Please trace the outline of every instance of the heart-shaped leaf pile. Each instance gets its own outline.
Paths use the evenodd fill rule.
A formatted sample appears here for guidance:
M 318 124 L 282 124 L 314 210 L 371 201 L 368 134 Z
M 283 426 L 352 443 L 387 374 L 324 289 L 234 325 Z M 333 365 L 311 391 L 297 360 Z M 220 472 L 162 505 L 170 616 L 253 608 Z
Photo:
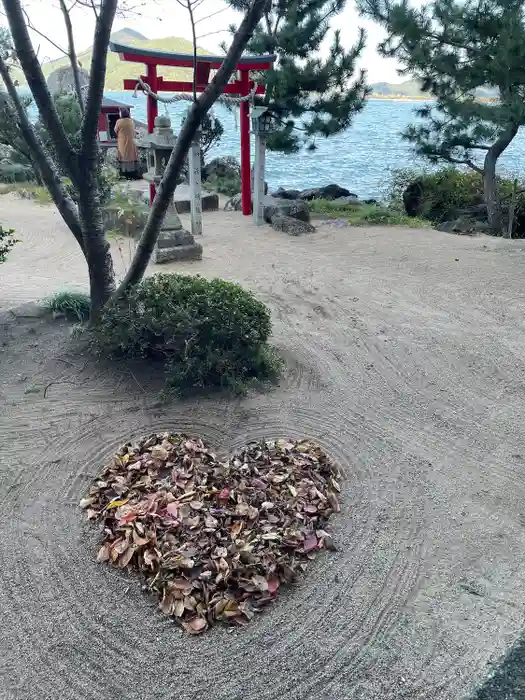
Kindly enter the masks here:
M 225 462 L 220 462 L 201 439 L 165 433 L 152 435 L 134 444 L 129 443 L 120 448 L 80 504 L 90 519 L 104 522 L 104 542 L 98 554 L 98 561 L 107 561 L 121 568 L 135 567 L 144 573 L 148 587 L 159 595 L 161 611 L 177 619 L 188 632 L 198 635 L 217 620 L 244 625 L 257 611 L 276 598 L 281 584 L 291 583 L 320 549 L 334 549 L 333 541 L 324 528 L 331 514 L 338 511 L 338 469 L 320 447 L 307 440 L 296 442 L 282 439 L 252 443 Z

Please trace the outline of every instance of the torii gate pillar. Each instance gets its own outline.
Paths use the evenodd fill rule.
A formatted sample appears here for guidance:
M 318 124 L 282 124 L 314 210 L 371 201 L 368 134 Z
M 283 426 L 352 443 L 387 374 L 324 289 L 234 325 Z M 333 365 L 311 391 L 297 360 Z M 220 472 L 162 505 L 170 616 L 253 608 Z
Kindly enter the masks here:
M 250 146 L 250 106 L 247 101 L 240 104 L 240 127 L 241 193 L 241 197 L 242 213 L 249 216 L 252 212 L 251 179 Z M 250 80 L 248 71 L 241 71 L 240 79 L 241 95 L 247 95 L 250 91 Z
M 147 99 L 147 119 L 148 133 L 152 134 L 154 129 L 155 119 L 158 115 L 158 104 L 156 99 L 148 94 Z M 155 94 L 157 91 L 157 66 L 154 64 L 147 64 L 147 75 L 148 83 Z M 150 206 L 152 205 L 156 194 L 156 189 L 154 184 L 150 183 L 149 187 L 150 201 Z

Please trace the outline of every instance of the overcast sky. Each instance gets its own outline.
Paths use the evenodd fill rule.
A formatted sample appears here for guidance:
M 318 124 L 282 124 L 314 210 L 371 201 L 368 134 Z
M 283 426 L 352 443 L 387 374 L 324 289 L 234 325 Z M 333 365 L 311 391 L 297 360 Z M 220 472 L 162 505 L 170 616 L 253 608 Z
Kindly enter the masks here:
M 131 15 L 124 18 L 117 18 L 114 25 L 115 30 L 127 27 L 133 28 L 149 38 L 160 38 L 170 36 L 179 36 L 189 39 L 191 34 L 187 13 L 175 0 L 131 0 L 144 5 L 140 10 L 140 15 Z M 351 0 L 344 12 L 333 21 L 333 26 L 341 30 L 344 44 L 349 45 L 355 41 L 359 26 L 365 27 L 368 36 L 367 45 L 360 65 L 367 69 L 370 82 L 386 81 L 391 82 L 399 82 L 403 79 L 397 75 L 395 61 L 381 58 L 377 55 L 376 48 L 378 42 L 382 37 L 382 31 L 373 23 L 364 21 L 357 14 Z M 199 19 L 216 12 L 212 18 L 204 19 L 198 24 L 199 45 L 211 51 L 217 50 L 219 43 L 229 35 L 218 30 L 224 30 L 233 22 L 238 21 L 239 16 L 228 8 L 222 0 L 205 0 L 197 12 Z M 26 0 L 25 4 L 32 22 L 39 31 L 60 46 L 65 44 L 63 27 L 56 0 Z M 86 10 L 76 9 L 72 13 L 76 43 L 79 50 L 89 47 L 92 43 L 94 26 L 92 13 Z M 41 58 L 55 58 L 62 54 L 49 42 L 33 32 L 34 45 L 40 47 L 39 54 Z

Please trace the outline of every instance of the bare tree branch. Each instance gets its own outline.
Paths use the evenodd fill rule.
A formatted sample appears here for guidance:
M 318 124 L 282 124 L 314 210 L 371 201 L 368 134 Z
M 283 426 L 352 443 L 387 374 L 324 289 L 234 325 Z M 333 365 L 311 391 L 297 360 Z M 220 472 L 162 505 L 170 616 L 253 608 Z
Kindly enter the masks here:
M 447 156 L 447 161 L 454 164 L 466 165 L 479 174 L 483 174 L 483 169 L 473 163 L 473 161 L 469 159 L 463 159 L 455 158 L 451 156 Z
M 192 33 L 193 53 L 193 79 L 192 83 L 193 93 L 193 99 L 195 103 L 197 96 L 197 87 L 196 83 L 197 77 L 197 44 L 195 24 L 193 11 L 192 4 L 192 0 L 186 0 L 187 7 L 190 19 Z
M 59 0 L 60 6 L 63 16 L 66 29 L 68 44 L 68 49 L 67 54 L 69 58 L 74 78 L 75 90 L 82 114 L 84 111 L 84 102 L 81 87 L 79 65 L 74 39 L 73 30 L 70 13 L 71 9 L 70 7 L 69 11 L 64 0 Z
M 21 66 L 42 119 L 55 145 L 60 164 L 70 175 L 73 182 L 78 185 L 78 173 L 77 162 L 65 131 L 57 113 L 38 59 L 32 44 L 21 5 L 20 0 L 3 0 L 4 10 L 8 20 L 11 34 L 17 54 L 17 58 Z
M 28 28 L 35 33 L 44 39 L 53 46 L 59 51 L 67 56 L 67 51 L 51 39 L 45 34 L 38 29 L 31 21 L 29 16 L 25 8 L 22 8 L 26 21 Z
M 208 32 L 204 34 L 199 35 L 197 38 L 199 40 L 205 37 L 217 34 L 226 32 L 230 33 L 229 29 L 223 29 L 219 30 Z
M 81 157 L 85 164 L 93 165 L 98 153 L 98 142 L 97 138 L 99 117 L 103 96 L 110 37 L 117 6 L 117 0 L 102 0 L 99 17 L 97 17 L 95 31 L 90 72 L 90 78 L 81 133 L 82 150 Z
M 230 7 L 226 6 L 225 7 L 210 14 L 195 20 L 196 25 L 213 17 L 229 9 L 229 8 Z
M 82 251 L 84 252 L 84 246 L 81 228 L 77 210 L 60 179 L 54 166 L 47 155 L 34 130 L 27 116 L 4 59 L 0 55 L 0 74 L 18 116 L 19 127 L 23 137 L 38 168 L 41 176 L 47 187 L 62 217 L 74 236 Z
M 120 298 L 128 288 L 139 282 L 143 276 L 159 234 L 160 226 L 175 191 L 179 174 L 192 141 L 203 119 L 225 88 L 254 30 L 267 7 L 268 0 L 253 0 L 243 19 L 223 62 L 204 92 L 192 104 L 182 127 L 171 155 L 140 240 L 133 260 L 124 279 L 113 296 L 114 300 Z

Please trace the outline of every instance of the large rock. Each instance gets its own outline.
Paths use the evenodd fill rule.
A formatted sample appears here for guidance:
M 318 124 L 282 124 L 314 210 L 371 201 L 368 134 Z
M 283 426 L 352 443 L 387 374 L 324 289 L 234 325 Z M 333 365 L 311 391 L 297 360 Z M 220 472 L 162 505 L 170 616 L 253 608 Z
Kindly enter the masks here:
M 309 201 L 316 199 L 334 200 L 343 197 L 352 197 L 357 198 L 356 194 L 352 193 L 347 189 L 335 184 L 331 184 L 317 188 L 311 188 L 304 190 L 299 193 L 299 199 Z
M 287 190 L 281 187 L 280 187 L 271 195 L 274 197 L 280 199 L 289 199 L 291 200 L 300 198 L 299 197 L 301 191 L 294 189 Z
M 440 223 L 435 226 L 437 230 L 460 235 L 469 235 L 473 236 L 478 234 L 489 233 L 490 228 L 486 222 L 481 221 L 463 216 L 461 216 L 453 220 L 445 221 Z
M 202 168 L 202 179 L 205 180 L 216 178 L 227 178 L 229 179 L 240 178 L 240 164 L 233 156 L 226 156 L 224 157 L 219 157 L 212 160 Z
M 367 203 L 365 202 L 360 202 L 360 201 L 356 196 L 352 195 L 348 196 L 340 197 L 333 201 L 337 202 L 335 203 L 354 205 L 359 205 Z
M 47 83 L 49 91 L 53 95 L 65 92 L 70 92 L 75 91 L 75 83 L 72 69 L 70 65 L 58 68 L 51 73 L 47 79 Z M 88 85 L 89 81 L 89 75 L 88 71 L 82 68 L 79 68 L 80 82 L 82 87 Z
M 229 199 L 226 203 L 224 207 L 224 211 L 242 211 L 242 197 L 240 192 Z
M 271 222 L 272 228 L 277 231 L 283 232 L 293 236 L 297 236 L 314 232 L 315 228 L 310 223 L 288 216 L 287 216 L 277 214 L 272 217 Z
M 217 211 L 219 208 L 219 196 L 214 193 L 210 193 L 202 192 L 201 197 L 201 207 L 203 212 L 208 211 Z M 175 200 L 175 205 L 176 209 L 179 214 L 189 213 L 191 210 L 191 203 L 190 199 L 183 198 L 185 199 Z
M 279 199 L 269 196 L 265 198 L 263 209 L 263 218 L 268 223 L 272 223 L 272 217 L 276 215 L 284 216 L 294 218 L 306 222 L 310 222 L 310 215 L 308 206 L 304 200 L 295 200 Z

